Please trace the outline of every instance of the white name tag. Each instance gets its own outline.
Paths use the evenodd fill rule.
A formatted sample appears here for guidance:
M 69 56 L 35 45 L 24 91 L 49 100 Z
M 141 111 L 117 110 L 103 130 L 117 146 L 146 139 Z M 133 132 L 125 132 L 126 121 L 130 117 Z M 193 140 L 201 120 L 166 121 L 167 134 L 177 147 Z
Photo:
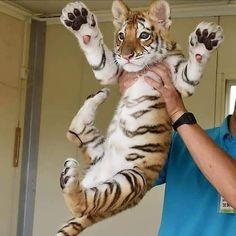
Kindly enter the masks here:
M 236 209 L 232 208 L 226 200 L 221 196 L 220 197 L 220 210 L 219 208 L 220 213 L 232 214 L 236 214 Z

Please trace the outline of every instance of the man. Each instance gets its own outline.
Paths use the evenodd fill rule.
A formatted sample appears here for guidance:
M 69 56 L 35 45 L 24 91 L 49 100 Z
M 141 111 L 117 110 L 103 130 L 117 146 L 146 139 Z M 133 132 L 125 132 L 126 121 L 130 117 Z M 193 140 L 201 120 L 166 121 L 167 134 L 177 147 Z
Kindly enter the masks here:
M 188 119 L 189 114 L 186 109 L 180 96 L 173 85 L 170 79 L 171 75 L 167 66 L 163 64 L 158 65 L 150 69 L 162 78 L 163 84 L 156 82 L 150 78 L 146 78 L 146 82 L 159 92 L 166 102 L 166 107 L 175 128 L 177 132 L 173 134 L 172 142 L 167 163 L 161 175 L 156 184 L 166 183 L 162 220 L 158 236 L 236 236 L 236 204 L 236 101 L 233 115 L 226 118 L 220 127 L 211 129 L 205 132 L 195 121 L 190 113 L 190 120 L 186 122 L 186 112 Z M 122 77 L 120 81 L 121 91 L 134 83 L 135 79 L 127 74 Z

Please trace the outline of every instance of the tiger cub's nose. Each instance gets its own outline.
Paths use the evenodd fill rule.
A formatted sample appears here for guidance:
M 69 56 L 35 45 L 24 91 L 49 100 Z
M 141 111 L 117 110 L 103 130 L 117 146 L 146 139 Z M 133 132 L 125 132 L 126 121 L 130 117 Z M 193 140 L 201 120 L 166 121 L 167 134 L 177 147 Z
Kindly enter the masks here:
M 131 53 L 123 55 L 121 56 L 125 59 L 128 60 L 128 61 L 134 57 L 134 52 Z

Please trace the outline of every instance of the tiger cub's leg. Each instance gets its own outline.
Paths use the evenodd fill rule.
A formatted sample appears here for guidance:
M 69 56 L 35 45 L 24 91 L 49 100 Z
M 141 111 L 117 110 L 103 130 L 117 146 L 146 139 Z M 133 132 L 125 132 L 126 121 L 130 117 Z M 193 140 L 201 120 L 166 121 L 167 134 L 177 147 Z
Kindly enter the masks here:
M 223 30 L 220 26 L 213 22 L 208 23 L 206 22 L 202 22 L 196 27 L 195 31 L 190 34 L 189 39 L 189 58 L 187 62 L 182 61 L 178 65 L 179 68 L 175 84 L 178 90 L 184 95 L 188 96 L 192 94 L 196 85 L 198 85 L 200 79 L 202 78 L 203 70 L 212 52 L 216 50 L 223 41 Z
M 57 233 L 56 236 L 73 236 L 77 235 L 84 230 L 83 225 L 86 225 L 88 227 L 90 224 L 91 226 L 91 220 L 86 216 L 82 216 L 84 217 L 73 218 L 66 222 Z
M 62 12 L 60 19 L 62 23 L 69 31 L 73 33 L 78 40 L 81 48 L 84 52 L 88 62 L 91 66 L 95 75 L 96 79 L 100 80 L 104 84 L 108 84 L 116 82 L 121 70 L 115 62 L 112 51 L 108 49 L 108 48 L 103 41 L 103 36 L 99 29 L 96 17 L 81 1 L 70 3 L 62 10 Z
M 77 167 L 77 163 L 73 160 L 70 160 L 65 163 L 65 167 L 62 173 L 61 180 L 61 185 L 66 203 L 75 218 L 70 221 L 59 230 L 58 236 L 61 235 L 65 236 L 70 235 L 77 235 L 84 229 L 90 225 L 104 218 L 108 217 L 121 211 L 122 210 L 135 205 L 139 202 L 147 190 L 148 188 L 146 180 L 141 171 L 137 168 L 123 170 L 119 172 L 111 179 L 92 188 L 84 188 L 79 184 Z
M 90 95 L 87 99 L 84 104 L 75 116 L 72 121 L 67 134 L 67 138 L 73 143 L 82 148 L 86 155 L 89 159 L 89 164 L 94 164 L 102 158 L 104 154 L 104 150 L 103 146 L 104 140 L 104 136 L 101 135 L 100 132 L 94 125 L 95 116 L 97 107 L 107 98 L 109 91 L 110 90 L 106 88 L 100 90 L 94 95 Z

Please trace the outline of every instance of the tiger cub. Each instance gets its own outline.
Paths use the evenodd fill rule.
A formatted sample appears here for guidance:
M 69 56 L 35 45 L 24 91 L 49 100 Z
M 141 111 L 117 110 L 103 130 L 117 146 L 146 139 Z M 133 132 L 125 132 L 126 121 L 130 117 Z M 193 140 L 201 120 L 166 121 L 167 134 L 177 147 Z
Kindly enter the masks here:
M 79 172 L 77 160 L 72 159 L 66 159 L 60 181 L 66 203 L 74 217 L 70 220 L 58 231 L 57 236 L 69 236 L 76 235 L 92 224 L 137 204 L 151 187 L 159 175 L 165 163 L 171 138 L 171 122 L 166 110 L 163 100 L 156 91 L 144 82 L 144 76 L 140 74 L 139 79 L 122 95 L 114 117 L 110 125 L 106 137 L 102 136 L 94 124 L 96 109 L 108 97 L 108 89 L 104 88 L 94 95 L 89 97 L 72 121 L 67 136 L 71 142 L 82 148 L 88 164 L 88 169 L 83 179 L 79 182 Z M 203 70 L 211 53 L 218 47 L 223 40 L 222 28 L 214 23 L 200 23 L 194 32 L 189 35 L 189 58 L 186 59 L 176 43 L 169 39 L 169 29 L 172 22 L 170 16 L 170 9 L 167 1 L 156 1 L 152 3 L 147 11 L 131 11 L 121 0 L 114 0 L 112 7 L 112 12 L 114 17 L 115 35 L 115 41 L 114 52 L 108 49 L 104 42 L 95 17 L 82 2 L 69 3 L 62 11 L 61 21 L 78 39 L 80 46 L 93 70 L 96 78 L 103 84 L 115 83 L 124 70 L 131 72 L 142 72 L 150 65 L 156 62 L 166 62 L 171 69 L 173 82 L 176 88 L 182 95 L 187 96 L 192 94 L 202 75 Z

